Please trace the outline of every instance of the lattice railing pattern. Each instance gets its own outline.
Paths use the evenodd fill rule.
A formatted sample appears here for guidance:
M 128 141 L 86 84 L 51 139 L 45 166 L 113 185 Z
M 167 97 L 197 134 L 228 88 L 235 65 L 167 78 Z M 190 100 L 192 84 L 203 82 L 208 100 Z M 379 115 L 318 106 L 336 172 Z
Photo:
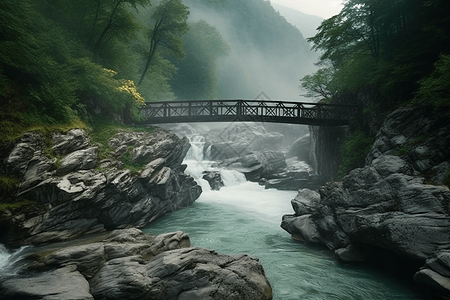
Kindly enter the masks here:
M 293 123 L 298 123 L 298 119 L 337 120 L 344 120 L 348 119 L 356 112 L 358 108 L 354 106 L 311 103 L 298 102 L 278 101 L 242 100 L 208 100 L 204 101 L 184 101 L 162 102 L 148 102 L 142 110 L 142 114 L 149 122 L 162 118 L 166 119 L 188 117 L 218 117 L 223 116 L 248 117 L 252 116 L 257 117 L 275 118 L 279 117 L 288 118 L 292 118 Z M 220 122 L 220 117 L 216 119 Z

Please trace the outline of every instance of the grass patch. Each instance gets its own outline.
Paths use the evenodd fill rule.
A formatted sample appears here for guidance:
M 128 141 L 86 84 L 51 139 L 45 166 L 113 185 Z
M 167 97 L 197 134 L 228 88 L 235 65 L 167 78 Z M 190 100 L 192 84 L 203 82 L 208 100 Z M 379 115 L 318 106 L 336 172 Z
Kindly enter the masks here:
M 20 201 L 12 203 L 0 203 L 0 212 L 8 210 L 14 210 L 25 207 L 30 206 L 39 206 L 39 203 L 34 201 L 24 200 L 22 201 Z
M 402 146 L 396 149 L 393 154 L 396 156 L 402 156 L 406 154 L 412 148 L 419 145 L 428 138 L 430 137 L 430 134 L 425 134 L 411 140 Z
M 393 156 L 402 156 L 408 152 L 410 149 L 412 147 L 407 144 L 402 146 L 401 147 L 396 149 L 393 154 L 395 155 Z
M 128 148 L 128 151 L 122 156 L 123 168 L 130 170 L 131 173 L 135 175 L 139 173 L 144 167 L 145 163 L 132 162 L 131 159 L 131 152 L 133 149 L 132 145 L 131 147 L 130 145 Z
M 123 125 L 100 119 L 93 124 L 93 128 L 91 132 L 91 139 L 93 143 L 99 144 L 99 161 L 109 158 L 114 149 L 107 144 L 117 133 L 122 132 L 143 132 L 150 133 L 154 132 L 157 127 L 142 127 L 144 126 L 135 127 Z M 123 168 L 130 170 L 132 174 L 136 174 L 143 169 L 144 165 L 143 163 L 137 163 L 131 161 L 131 152 L 134 146 L 128 146 L 128 151 L 122 156 Z

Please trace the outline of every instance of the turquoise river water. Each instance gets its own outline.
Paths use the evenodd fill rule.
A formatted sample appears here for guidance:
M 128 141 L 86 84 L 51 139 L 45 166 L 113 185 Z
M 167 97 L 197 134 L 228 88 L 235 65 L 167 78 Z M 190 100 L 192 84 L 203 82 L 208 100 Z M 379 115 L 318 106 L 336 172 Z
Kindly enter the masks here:
M 293 213 L 290 202 L 295 196 L 297 192 L 289 191 L 267 190 L 255 183 L 247 182 L 241 173 L 222 170 L 221 174 L 224 179 L 226 186 L 219 191 L 211 191 L 204 179 L 197 180 L 202 186 L 203 192 L 199 199 L 190 207 L 166 216 L 145 228 L 145 232 L 156 234 L 174 231 L 182 231 L 189 234 L 192 245 L 214 250 L 219 253 L 230 254 L 245 253 L 259 259 L 272 286 L 275 300 L 288 300 L 312 299 L 316 300 L 345 299 L 359 300 L 384 299 L 421 299 L 425 298 L 409 283 L 369 266 L 339 263 L 326 248 L 308 246 L 292 240 L 289 234 L 280 228 L 281 216 Z M 205 162 L 188 161 L 188 170 L 195 178 L 199 178 Z

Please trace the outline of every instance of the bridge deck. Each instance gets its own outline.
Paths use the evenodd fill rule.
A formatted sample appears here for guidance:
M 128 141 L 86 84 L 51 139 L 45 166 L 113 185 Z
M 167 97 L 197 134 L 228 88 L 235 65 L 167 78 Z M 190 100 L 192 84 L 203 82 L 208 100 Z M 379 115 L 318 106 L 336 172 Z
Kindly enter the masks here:
M 334 126 L 339 125 L 347 125 L 350 118 L 357 113 L 359 107 L 344 105 L 338 105 L 296 102 L 278 101 L 242 100 L 206 100 L 202 101 L 182 101 L 160 102 L 148 102 L 142 109 L 142 113 L 145 119 L 142 123 L 150 124 L 173 123 L 208 122 L 223 122 L 240 121 L 290 123 L 297 124 Z

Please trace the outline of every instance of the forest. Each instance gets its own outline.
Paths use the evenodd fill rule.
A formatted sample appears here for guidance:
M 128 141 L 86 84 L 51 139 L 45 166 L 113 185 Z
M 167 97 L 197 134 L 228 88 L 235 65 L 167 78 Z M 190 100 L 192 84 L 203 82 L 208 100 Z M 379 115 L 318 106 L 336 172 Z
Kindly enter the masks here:
M 444 0 L 346 0 L 340 13 L 322 22 L 315 35 L 306 41 L 299 30 L 287 22 L 267 1 L 257 0 L 88 0 L 3 0 L 0 4 L 0 99 L 2 103 L 0 139 L 3 143 L 14 140 L 27 130 L 40 126 L 94 126 L 105 119 L 128 123 L 139 120 L 139 109 L 147 101 L 168 101 L 178 99 L 252 98 L 263 91 L 280 99 L 295 93 L 319 101 L 362 105 L 364 114 L 385 115 L 397 107 L 416 101 L 428 101 L 440 110 L 450 110 L 450 29 L 449 2 Z M 362 125 L 354 130 L 354 140 L 343 149 L 350 153 L 369 147 L 374 132 Z M 309 67 L 315 60 L 317 68 Z
M 313 48 L 321 54 L 318 64 L 321 68 L 315 73 L 302 78 L 301 84 L 309 97 L 316 97 L 328 102 L 351 102 L 361 104 L 356 96 L 361 91 L 375 91 L 378 100 L 374 105 L 386 111 L 409 102 L 422 100 L 431 101 L 437 107 L 450 108 L 450 103 L 448 97 L 450 89 L 449 73 L 450 35 L 450 16 L 448 12 L 450 2 L 442 0 L 346 0 L 340 13 L 322 22 L 316 35 L 307 40 L 313 43 Z
M 272 9 L 269 2 L 253 0 L 247 2 L 228 0 L 183 1 L 179 0 L 84 0 L 80 1 L 56 0 L 5 0 L 0 3 L 0 97 L 5 104 L 1 114 L 3 137 L 11 136 L 18 126 L 30 127 L 34 124 L 59 124 L 80 121 L 92 125 L 94 117 L 91 111 L 102 111 L 101 115 L 118 116 L 125 122 L 139 119 L 139 108 L 147 101 L 168 101 L 176 99 L 215 99 L 218 95 L 217 90 L 226 91 L 218 96 L 233 97 L 226 92 L 230 83 L 224 78 L 218 78 L 217 70 L 220 59 L 228 56 L 232 49 L 211 20 L 205 21 L 201 16 L 191 17 L 191 5 L 199 16 L 199 11 L 205 11 L 204 15 L 213 13 L 229 15 L 234 27 L 230 35 L 238 42 L 232 41 L 234 52 L 255 50 L 261 59 L 253 64 L 263 65 L 268 62 L 270 57 L 285 57 L 291 55 L 309 55 L 309 45 L 298 30 Z M 231 79 L 244 82 L 238 73 L 246 70 L 224 72 Z M 285 74 L 294 80 L 298 80 L 297 74 Z M 237 89 L 238 96 L 246 88 Z M 278 65 L 281 60 L 274 59 Z M 291 64 L 286 58 L 284 63 Z

